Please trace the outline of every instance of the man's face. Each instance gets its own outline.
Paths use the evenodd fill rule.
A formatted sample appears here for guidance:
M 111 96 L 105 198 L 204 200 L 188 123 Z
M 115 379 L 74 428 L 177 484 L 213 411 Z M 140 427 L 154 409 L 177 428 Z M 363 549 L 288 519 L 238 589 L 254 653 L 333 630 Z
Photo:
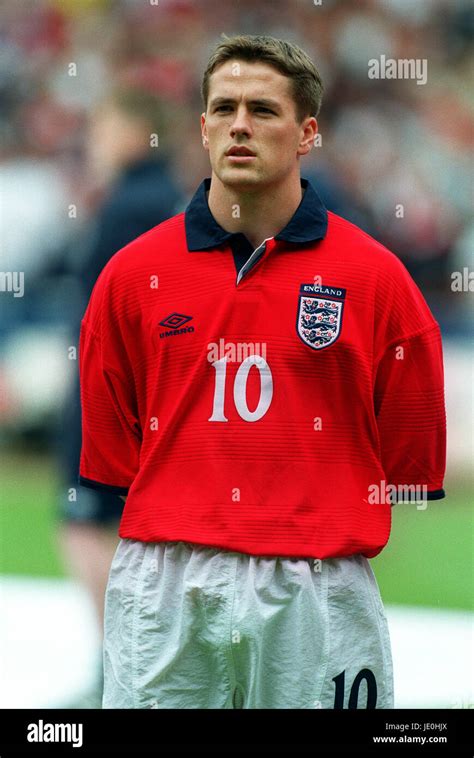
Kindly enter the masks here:
M 298 156 L 305 154 L 311 149 L 317 129 L 316 119 L 308 116 L 300 125 L 297 121 L 294 101 L 291 92 L 291 80 L 267 64 L 230 60 L 215 70 L 210 79 L 209 94 L 206 113 L 201 116 L 202 135 L 204 147 L 209 150 L 212 170 L 225 185 L 248 191 L 257 190 L 281 181 L 297 168 Z M 246 148 L 253 155 L 228 155 L 235 147 Z

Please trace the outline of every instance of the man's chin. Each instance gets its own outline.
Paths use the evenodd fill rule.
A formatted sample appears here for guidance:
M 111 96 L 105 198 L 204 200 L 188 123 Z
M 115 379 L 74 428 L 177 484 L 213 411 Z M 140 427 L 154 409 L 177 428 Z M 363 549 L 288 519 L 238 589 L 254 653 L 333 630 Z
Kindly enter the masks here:
M 266 185 L 265 177 L 260 173 L 252 169 L 243 167 L 237 167 L 233 168 L 227 168 L 219 173 L 218 177 L 222 183 L 226 186 L 238 189 L 258 189 L 258 188 Z

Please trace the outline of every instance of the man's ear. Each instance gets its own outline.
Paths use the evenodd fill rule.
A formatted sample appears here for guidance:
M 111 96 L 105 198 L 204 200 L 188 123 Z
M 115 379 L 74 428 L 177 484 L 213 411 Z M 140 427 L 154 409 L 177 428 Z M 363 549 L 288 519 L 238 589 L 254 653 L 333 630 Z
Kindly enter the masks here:
M 208 147 L 207 124 L 206 126 L 206 115 L 204 111 L 201 115 L 201 130 L 203 146 L 207 149 Z
M 310 152 L 314 144 L 315 137 L 318 133 L 318 123 L 315 117 L 309 116 L 304 119 L 301 125 L 302 131 L 302 135 L 297 151 L 299 155 L 305 155 Z

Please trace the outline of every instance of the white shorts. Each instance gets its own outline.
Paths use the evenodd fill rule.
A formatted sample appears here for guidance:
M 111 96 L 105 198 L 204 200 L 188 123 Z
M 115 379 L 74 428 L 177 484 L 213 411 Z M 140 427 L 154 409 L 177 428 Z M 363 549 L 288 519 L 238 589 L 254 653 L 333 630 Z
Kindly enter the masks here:
M 261 557 L 183 542 L 146 543 L 130 539 L 120 539 L 111 567 L 105 601 L 103 708 L 303 709 L 308 708 L 345 709 L 394 708 L 392 657 L 388 625 L 376 580 L 368 560 L 362 555 L 330 559 Z

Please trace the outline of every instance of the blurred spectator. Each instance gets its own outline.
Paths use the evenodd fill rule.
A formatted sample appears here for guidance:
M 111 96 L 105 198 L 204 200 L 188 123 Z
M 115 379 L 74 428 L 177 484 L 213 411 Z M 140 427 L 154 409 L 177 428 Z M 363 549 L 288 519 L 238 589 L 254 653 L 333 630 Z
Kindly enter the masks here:
M 87 150 L 91 167 L 101 177 L 103 197 L 93 221 L 88 245 L 83 244 L 82 255 L 76 262 L 74 272 L 83 286 L 84 304 L 88 299 L 93 286 L 102 269 L 113 254 L 132 240 L 182 209 L 184 202 L 181 192 L 172 177 L 168 160 L 160 156 L 154 139 L 163 128 L 163 112 L 156 97 L 146 93 L 119 90 L 112 95 L 93 114 L 89 131 Z M 60 498 L 61 523 L 60 536 L 65 560 L 70 570 L 88 589 L 96 606 L 99 628 L 102 629 L 104 593 L 109 569 L 118 538 L 118 525 L 124 502 L 115 494 L 90 490 L 77 486 L 81 440 L 81 426 L 78 376 L 76 371 L 70 395 L 61 415 L 62 427 L 58 440 L 57 453 L 63 488 Z M 87 708 L 101 707 L 101 658 L 98 663 L 98 680 L 92 691 L 67 707 Z M 72 344 L 77 344 L 80 317 L 79 313 Z

